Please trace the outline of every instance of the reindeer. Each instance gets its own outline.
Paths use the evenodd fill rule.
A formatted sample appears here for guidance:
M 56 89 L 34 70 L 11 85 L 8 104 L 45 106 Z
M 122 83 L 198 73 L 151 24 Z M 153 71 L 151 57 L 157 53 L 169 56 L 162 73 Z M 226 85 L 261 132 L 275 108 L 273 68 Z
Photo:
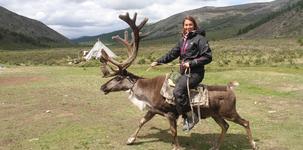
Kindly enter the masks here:
M 119 18 L 126 22 L 133 31 L 131 43 L 127 39 L 128 35 L 125 34 L 124 40 L 118 36 L 114 36 L 113 39 L 121 43 L 127 47 L 129 57 L 121 63 L 111 58 L 102 50 L 102 57 L 116 67 L 116 69 L 110 68 L 113 72 L 106 77 L 112 76 L 114 77 L 100 87 L 104 94 L 112 92 L 125 91 L 129 91 L 129 97 L 136 105 L 146 106 L 147 110 L 145 116 L 141 119 L 138 127 L 134 133 L 128 138 L 127 142 L 128 146 L 134 143 L 140 130 L 144 124 L 153 118 L 157 114 L 166 117 L 169 122 L 173 140 L 173 149 L 176 150 L 180 148 L 179 142 L 177 136 L 177 119 L 179 115 L 174 105 L 167 103 L 164 97 L 160 94 L 160 90 L 166 77 L 165 75 L 159 76 L 149 79 L 140 77 L 127 71 L 127 69 L 136 58 L 139 47 L 139 41 L 144 36 L 140 34 L 140 31 L 147 21 L 149 19 L 145 18 L 137 27 L 136 22 L 137 13 L 135 13 L 133 19 L 130 18 L 128 12 L 124 15 L 120 15 Z M 212 148 L 213 149 L 218 150 L 223 141 L 225 135 L 230 125 L 225 121 L 228 120 L 245 127 L 247 133 L 249 142 L 253 149 L 257 149 L 255 143 L 253 140 L 250 128 L 249 121 L 246 120 L 240 117 L 236 110 L 236 97 L 233 89 L 236 85 L 236 82 L 232 82 L 224 86 L 206 86 L 209 91 L 209 108 L 199 107 L 201 114 L 201 119 L 212 117 L 222 130 L 217 142 Z M 194 107 L 196 112 L 198 108 Z

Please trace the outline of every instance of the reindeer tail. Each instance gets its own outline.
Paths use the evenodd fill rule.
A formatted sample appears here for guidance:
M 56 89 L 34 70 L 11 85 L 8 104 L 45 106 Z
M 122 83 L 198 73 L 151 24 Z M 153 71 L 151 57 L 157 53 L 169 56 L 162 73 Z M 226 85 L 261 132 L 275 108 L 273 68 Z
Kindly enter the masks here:
M 227 86 L 231 89 L 233 89 L 241 84 L 238 83 L 240 82 L 234 81 L 230 81 L 232 82 L 229 82 Z

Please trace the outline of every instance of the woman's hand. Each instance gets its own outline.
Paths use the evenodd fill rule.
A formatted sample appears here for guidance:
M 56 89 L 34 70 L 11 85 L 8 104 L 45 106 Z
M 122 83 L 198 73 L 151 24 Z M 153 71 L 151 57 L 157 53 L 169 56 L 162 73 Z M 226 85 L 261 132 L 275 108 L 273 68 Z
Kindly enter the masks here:
M 182 64 L 183 67 L 188 68 L 190 67 L 189 62 L 186 62 Z
M 150 65 L 150 67 L 153 67 L 158 65 L 158 62 L 152 62 Z

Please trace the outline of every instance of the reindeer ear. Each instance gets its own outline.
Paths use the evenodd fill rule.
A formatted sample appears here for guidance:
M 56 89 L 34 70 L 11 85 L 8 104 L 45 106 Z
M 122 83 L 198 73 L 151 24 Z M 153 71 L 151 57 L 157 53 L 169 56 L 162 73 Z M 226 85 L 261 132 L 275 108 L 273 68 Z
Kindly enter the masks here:
M 102 55 L 100 56 L 102 57 L 106 60 L 110 59 L 109 58 L 108 54 L 106 53 L 104 49 L 102 49 L 101 52 Z
M 103 77 L 108 77 L 110 75 L 110 71 L 108 69 L 106 64 L 104 63 L 102 63 L 100 67 L 101 71 L 103 75 Z

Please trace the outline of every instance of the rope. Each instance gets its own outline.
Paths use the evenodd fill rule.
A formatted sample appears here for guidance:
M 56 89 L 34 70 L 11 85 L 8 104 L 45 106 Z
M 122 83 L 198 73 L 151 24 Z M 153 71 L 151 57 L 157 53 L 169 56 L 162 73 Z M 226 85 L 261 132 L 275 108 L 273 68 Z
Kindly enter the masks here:
M 200 109 L 201 99 L 199 99 L 198 110 L 198 118 L 200 122 L 201 120 L 201 111 L 200 113 L 201 110 Z M 199 92 L 201 92 L 200 90 Z
M 191 72 L 190 68 L 186 68 L 185 70 L 185 74 L 187 77 L 187 86 L 188 98 L 190 105 L 191 110 L 193 115 L 192 116 L 193 123 L 194 121 L 195 123 L 194 112 L 193 106 L 191 102 L 191 98 L 189 84 L 189 80 L 191 76 Z M 200 105 L 198 105 L 198 120 L 201 121 L 201 114 Z M 148 71 L 154 67 L 150 67 L 145 71 Z M 159 65 L 165 64 L 163 63 L 159 63 Z M 181 64 L 176 64 L 179 65 Z M 187 125 L 188 127 L 188 122 Z
M 192 116 L 193 122 L 195 122 L 194 113 L 193 105 L 191 101 L 191 98 L 189 84 L 189 80 L 191 76 L 191 72 L 190 68 L 186 68 L 185 73 L 185 74 L 187 77 L 187 87 L 188 97 L 191 109 L 193 115 Z M 198 120 L 201 121 L 201 116 L 200 107 L 200 103 L 198 106 Z
M 187 86 L 188 98 L 190 105 L 192 113 L 192 118 L 193 122 L 195 122 L 193 106 L 191 102 L 190 90 L 189 85 L 189 80 L 191 76 L 191 72 L 190 68 L 186 68 L 184 74 L 185 72 L 185 74 L 187 77 Z

